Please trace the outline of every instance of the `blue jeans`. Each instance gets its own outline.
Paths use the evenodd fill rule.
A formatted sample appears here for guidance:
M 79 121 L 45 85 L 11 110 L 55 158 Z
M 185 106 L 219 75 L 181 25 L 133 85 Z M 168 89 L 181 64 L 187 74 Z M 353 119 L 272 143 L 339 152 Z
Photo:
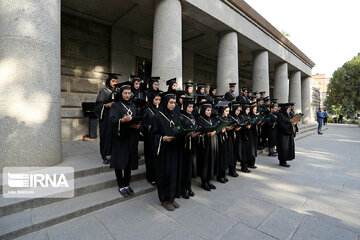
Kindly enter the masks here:
M 323 118 L 322 121 L 318 121 L 318 133 L 321 133 L 322 131 Z

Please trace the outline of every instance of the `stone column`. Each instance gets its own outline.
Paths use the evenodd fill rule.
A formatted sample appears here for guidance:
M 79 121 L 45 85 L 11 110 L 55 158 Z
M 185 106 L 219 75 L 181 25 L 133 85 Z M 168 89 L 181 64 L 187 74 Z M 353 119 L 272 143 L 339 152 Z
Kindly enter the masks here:
M 229 83 L 233 82 L 237 83 L 234 94 L 237 96 L 239 94 L 238 87 L 239 89 L 238 62 L 238 47 L 237 32 L 222 32 L 219 37 L 218 55 L 217 64 L 217 94 L 225 94 L 229 89 Z
M 305 124 L 307 124 L 311 123 L 311 80 L 310 82 L 311 78 L 309 77 L 307 77 L 303 79 L 301 83 L 301 95 L 302 113 L 304 114 L 302 122 Z
M 61 162 L 61 119 L 60 104 L 61 100 L 60 89 L 60 18 L 61 0 L 40 1 L 32 0 L 0 0 L 0 7 L 0 123 L 0 169 L 6 166 L 49 166 Z
M 258 91 L 258 92 L 262 91 L 266 91 L 266 96 L 270 95 L 269 80 L 269 68 L 268 55 L 268 51 L 258 51 L 253 54 L 253 63 L 252 84 L 252 91 Z
M 161 77 L 160 85 L 159 86 L 161 90 L 166 91 L 167 87 L 165 81 L 172 78 L 177 78 L 178 85 L 182 87 L 182 12 L 180 0 L 157 0 L 156 4 L 154 21 L 153 40 L 152 65 L 152 76 L 157 76 Z
M 280 63 L 276 65 L 275 70 L 274 92 L 274 97 L 276 100 L 277 98 L 279 103 L 287 103 L 288 101 L 289 82 L 288 75 L 288 67 L 287 63 L 283 62 L 285 63 Z
M 299 71 L 295 71 L 290 75 L 289 84 L 289 102 L 293 102 L 295 105 L 295 113 L 300 113 L 302 112 L 301 103 L 301 72 Z

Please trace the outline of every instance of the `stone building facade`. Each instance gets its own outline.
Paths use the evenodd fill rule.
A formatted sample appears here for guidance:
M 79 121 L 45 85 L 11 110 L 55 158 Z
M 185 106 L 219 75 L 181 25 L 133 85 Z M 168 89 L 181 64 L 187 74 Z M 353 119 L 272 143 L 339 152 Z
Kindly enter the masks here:
M 131 0 L 125 1 L 105 0 L 101 1 L 59 0 L 38 1 L 32 0 L 1 0 L 0 5 L 0 115 L 1 122 L 0 133 L 0 168 L 10 165 L 28 166 L 41 165 L 53 165 L 61 161 L 61 144 L 63 140 L 79 139 L 87 130 L 87 120 L 83 115 L 80 103 L 95 101 L 98 90 L 104 87 L 105 76 L 101 72 L 107 71 L 118 72 L 122 74 L 120 81 L 128 80 L 129 74 L 138 74 L 146 79 L 149 75 L 161 77 L 160 88 L 165 90 L 165 80 L 176 77 L 181 87 L 183 81 L 204 82 L 207 87 L 211 84 L 217 84 L 219 94 L 224 94 L 228 89 L 228 82 L 237 82 L 236 94 L 243 85 L 254 91 L 265 91 L 280 102 L 296 102 L 296 111 L 305 113 L 304 123 L 310 122 L 311 112 L 311 70 L 314 64 L 310 59 L 260 15 L 242 0 Z

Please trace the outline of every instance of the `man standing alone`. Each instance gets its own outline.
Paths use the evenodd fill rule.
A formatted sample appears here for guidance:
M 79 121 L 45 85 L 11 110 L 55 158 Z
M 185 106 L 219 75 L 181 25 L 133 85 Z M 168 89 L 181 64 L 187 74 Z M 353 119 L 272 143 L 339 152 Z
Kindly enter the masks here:
M 318 126 L 318 134 L 323 134 L 322 131 L 322 125 L 324 121 L 324 115 L 322 111 L 321 112 L 321 108 L 320 106 L 317 112 L 316 111 Z

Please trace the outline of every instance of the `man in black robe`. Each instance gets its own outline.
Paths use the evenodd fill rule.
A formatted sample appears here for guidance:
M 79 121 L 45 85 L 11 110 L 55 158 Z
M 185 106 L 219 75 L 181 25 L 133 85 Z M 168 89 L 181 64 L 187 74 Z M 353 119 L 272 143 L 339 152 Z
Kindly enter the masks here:
M 106 81 L 106 87 L 101 89 L 99 92 L 96 100 L 95 111 L 96 116 L 99 118 L 100 142 L 100 153 L 103 160 L 103 164 L 109 164 L 109 160 L 105 157 L 111 155 L 112 126 L 109 122 L 109 117 L 110 107 L 112 106 L 116 99 L 117 94 L 115 86 L 117 83 L 118 79 L 117 75 L 121 74 L 109 73 L 105 73 L 109 75 Z
M 248 91 L 246 87 L 243 87 L 241 92 L 239 96 L 236 97 L 236 101 L 238 101 L 244 103 L 250 103 L 250 100 L 248 98 Z
M 298 124 L 296 123 L 293 124 L 290 120 L 290 117 L 289 117 L 291 109 L 290 104 L 281 104 L 281 109 L 279 112 L 277 121 L 278 131 L 278 153 L 279 165 L 283 167 L 290 167 L 290 165 L 286 162 L 295 159 L 295 145 L 294 141 L 295 127 Z
M 174 111 L 176 104 L 176 97 L 174 93 L 170 92 L 161 93 L 161 102 L 159 108 L 159 110 L 151 120 L 151 125 L 150 134 L 152 138 L 153 148 L 156 152 L 156 171 L 157 179 L 156 181 L 159 199 L 163 207 L 169 211 L 173 211 L 180 206 L 174 199 L 180 197 L 181 173 L 181 168 L 182 154 L 180 142 L 173 136 L 167 136 L 168 130 L 176 125 L 174 124 L 179 122 L 179 115 Z
M 109 118 L 112 123 L 113 130 L 112 147 L 112 152 L 110 162 L 110 168 L 114 168 L 120 194 L 126 197 L 134 193 L 131 187 L 129 186 L 131 171 L 138 168 L 138 147 L 139 135 L 138 131 L 141 123 L 132 122 L 133 118 L 137 116 L 137 108 L 131 101 L 131 82 L 125 82 L 117 84 L 120 90 L 119 91 L 119 101 L 113 104 L 110 110 Z
M 229 83 L 229 91 L 225 93 L 224 98 L 228 101 L 236 100 L 235 99 L 235 95 L 234 95 L 236 83 Z

